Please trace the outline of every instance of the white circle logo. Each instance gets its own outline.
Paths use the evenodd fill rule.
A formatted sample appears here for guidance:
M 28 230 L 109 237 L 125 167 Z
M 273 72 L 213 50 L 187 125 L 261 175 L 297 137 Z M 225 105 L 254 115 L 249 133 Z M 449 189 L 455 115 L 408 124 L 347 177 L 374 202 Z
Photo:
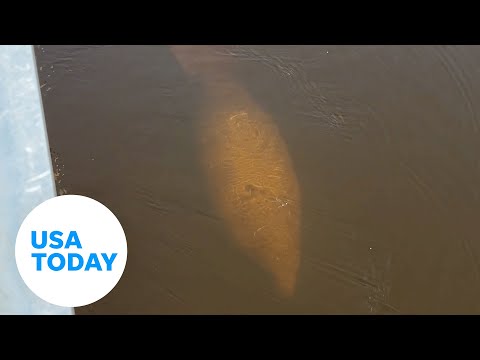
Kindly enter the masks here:
M 127 261 L 127 244 L 125 235 L 121 225 L 115 215 L 104 205 L 90 198 L 77 195 L 67 195 L 52 198 L 42 203 L 32 210 L 22 223 L 17 235 L 15 251 L 16 261 L 20 274 L 27 286 L 39 297 L 52 304 L 67 307 L 81 307 L 100 300 L 112 290 L 121 278 Z

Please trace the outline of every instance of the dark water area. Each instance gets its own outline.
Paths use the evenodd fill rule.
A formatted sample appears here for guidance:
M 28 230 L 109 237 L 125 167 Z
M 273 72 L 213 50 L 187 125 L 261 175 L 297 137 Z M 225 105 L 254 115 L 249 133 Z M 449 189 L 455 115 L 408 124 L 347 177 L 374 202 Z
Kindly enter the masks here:
M 105 46 L 35 46 L 43 100 L 59 193 L 86 195 L 100 201 L 116 214 L 126 233 L 129 253 L 126 269 L 120 282 L 104 299 L 75 311 L 79 314 L 445 314 L 480 314 L 480 186 L 480 47 L 476 46 Z

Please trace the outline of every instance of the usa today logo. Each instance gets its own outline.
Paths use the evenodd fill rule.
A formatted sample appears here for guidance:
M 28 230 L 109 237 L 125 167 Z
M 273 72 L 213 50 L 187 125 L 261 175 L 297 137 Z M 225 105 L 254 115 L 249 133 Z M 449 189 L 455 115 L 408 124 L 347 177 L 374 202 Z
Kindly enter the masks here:
M 102 272 L 103 269 L 97 253 L 90 253 L 86 261 L 80 252 L 70 252 L 65 256 L 61 253 L 56 252 L 51 254 L 47 257 L 47 253 L 43 252 L 35 252 L 31 254 L 36 260 L 36 271 L 42 271 L 42 259 L 47 258 L 47 265 L 50 270 L 55 271 L 62 271 L 68 262 L 67 271 L 74 271 L 82 270 L 84 262 L 86 264 L 84 270 L 88 271 L 92 268 Z M 64 246 L 62 238 L 63 233 L 59 231 L 48 232 L 43 230 L 40 243 L 37 240 L 37 233 L 34 229 L 31 234 L 31 243 L 34 249 L 45 249 L 49 238 L 51 242 L 48 246 L 53 249 L 68 249 L 75 246 L 78 249 L 82 249 L 82 247 L 77 231 L 70 231 Z M 100 253 L 106 265 L 106 271 L 111 271 L 113 263 L 118 253 L 113 253 L 109 256 L 105 253 Z M 58 265 L 53 265 L 56 258 Z M 74 265 L 75 261 L 78 264 Z
M 37 296 L 54 305 L 69 307 L 80 307 L 96 302 L 108 294 L 115 286 L 122 276 L 127 260 L 127 244 L 125 235 L 120 223 L 113 213 L 101 203 L 87 197 L 75 195 L 66 195 L 47 200 L 32 210 L 22 223 L 17 235 L 15 253 L 18 270 L 25 283 Z

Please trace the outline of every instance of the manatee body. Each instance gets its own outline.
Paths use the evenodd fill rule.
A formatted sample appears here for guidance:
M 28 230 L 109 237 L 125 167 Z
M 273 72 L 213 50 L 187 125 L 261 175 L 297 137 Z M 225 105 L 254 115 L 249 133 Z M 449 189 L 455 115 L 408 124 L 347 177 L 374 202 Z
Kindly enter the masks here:
M 206 173 L 217 205 L 227 222 L 237 245 L 245 252 L 252 257 L 271 274 L 280 293 L 285 296 L 290 296 L 294 293 L 299 262 L 300 198 L 298 183 L 285 145 L 275 124 L 270 117 L 251 104 L 243 111 L 224 111 L 212 117 L 210 124 L 204 128 L 203 141 L 201 148 L 204 157 Z
M 230 65 L 227 59 L 218 55 L 215 48 L 198 46 L 175 46 L 170 49 L 186 73 L 200 80 L 204 86 L 206 111 L 203 117 L 198 123 L 199 148 L 206 176 L 210 185 L 210 191 L 220 212 L 225 220 L 237 246 L 270 273 L 280 294 L 287 297 L 294 294 L 300 255 L 300 193 L 298 183 L 287 148 L 273 119 L 261 109 L 238 82 L 230 76 Z

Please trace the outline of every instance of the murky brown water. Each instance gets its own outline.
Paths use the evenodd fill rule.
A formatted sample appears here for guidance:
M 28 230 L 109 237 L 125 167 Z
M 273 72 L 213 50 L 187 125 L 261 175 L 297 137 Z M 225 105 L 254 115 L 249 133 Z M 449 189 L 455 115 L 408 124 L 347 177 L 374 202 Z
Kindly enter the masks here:
M 342 314 L 480 313 L 480 186 L 480 116 L 480 46 L 227 46 L 205 47 L 129 46 L 40 46 L 36 50 L 49 135 L 62 192 L 86 195 L 105 203 L 118 217 L 127 235 L 129 254 L 126 270 L 116 289 L 98 303 L 77 309 L 77 313 L 163 314 L 220 313 L 313 313 Z

